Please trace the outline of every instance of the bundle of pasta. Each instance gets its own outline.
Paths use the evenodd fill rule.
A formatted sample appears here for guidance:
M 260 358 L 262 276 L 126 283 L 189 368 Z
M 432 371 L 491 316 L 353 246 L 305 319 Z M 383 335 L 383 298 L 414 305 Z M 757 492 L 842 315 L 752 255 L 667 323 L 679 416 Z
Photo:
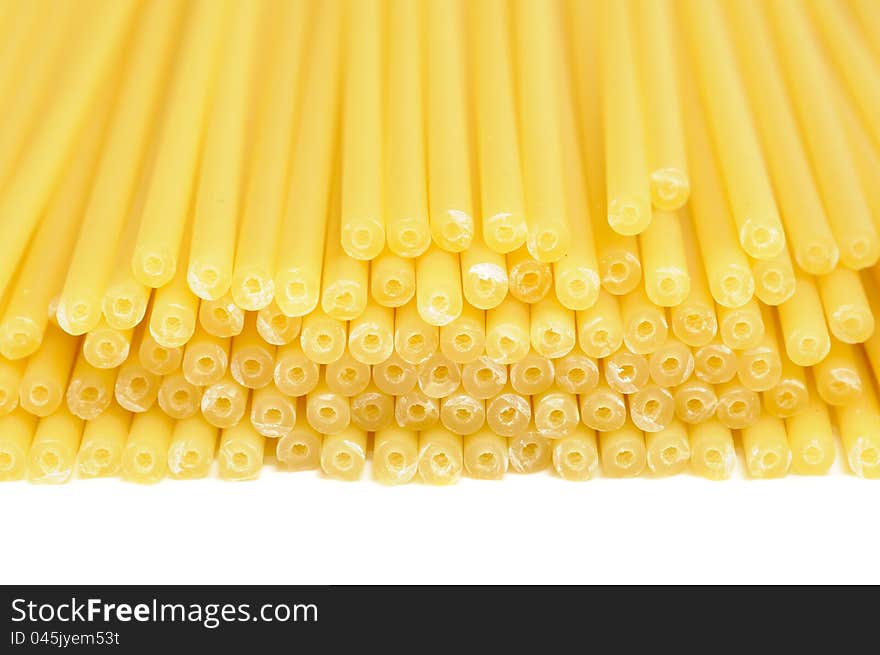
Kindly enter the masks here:
M 57 484 L 73 477 L 119 476 L 138 482 L 197 477 L 256 478 L 266 466 L 353 481 L 369 469 L 379 482 L 443 484 L 551 469 L 564 480 L 691 473 L 713 480 L 734 476 L 739 448 L 747 477 L 828 473 L 840 440 L 846 468 L 860 477 L 880 477 L 880 198 L 875 189 L 880 173 L 880 10 L 871 2 L 690 0 L 154 0 L 6 1 L 0 7 L 0 442 L 0 478 Z

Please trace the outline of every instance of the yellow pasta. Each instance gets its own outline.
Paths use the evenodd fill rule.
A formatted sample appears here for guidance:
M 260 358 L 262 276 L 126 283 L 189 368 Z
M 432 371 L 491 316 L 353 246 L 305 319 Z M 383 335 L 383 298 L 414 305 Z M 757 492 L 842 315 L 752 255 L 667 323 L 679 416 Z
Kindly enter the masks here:
M 619 301 L 614 295 L 602 290 L 599 294 L 597 301 L 593 307 L 576 312 L 577 341 L 581 349 L 588 355 L 597 359 L 607 357 L 619 349 L 623 343 L 623 323 Z
M 280 392 L 273 384 L 253 391 L 250 413 L 250 421 L 254 429 L 263 436 L 275 438 L 284 436 L 294 428 L 296 421 L 296 400 Z
M 643 433 L 629 421 L 620 428 L 612 431 L 599 433 L 599 445 L 601 464 L 603 472 L 607 477 L 634 477 L 639 475 L 646 466 L 646 447 Z
M 552 459 L 552 441 L 539 435 L 532 424 L 529 429 L 510 438 L 508 444 L 508 459 L 510 467 L 517 473 L 526 474 L 536 473 L 545 470 L 550 466 Z
M 283 314 L 274 302 L 257 311 L 256 328 L 259 335 L 269 344 L 277 346 L 282 346 L 292 342 L 298 337 L 301 329 L 302 321 L 301 317 L 289 317 Z
M 716 409 L 716 416 L 720 422 L 732 429 L 742 430 L 755 424 L 761 418 L 761 400 L 757 393 L 747 388 L 735 379 L 717 386 L 716 390 L 718 398 L 718 403 Z
M 527 355 L 530 348 L 530 331 L 529 306 L 509 295 L 499 306 L 487 312 L 486 321 L 486 354 L 495 361 L 505 364 L 515 363 Z
M 369 295 L 368 283 L 369 273 L 369 263 L 347 256 L 342 247 L 340 239 L 341 221 L 337 189 L 339 182 L 333 184 L 333 200 L 328 221 L 323 260 L 324 270 L 321 285 L 321 307 L 329 316 L 342 320 L 351 320 L 360 315 L 365 309 Z
M 599 369 L 595 360 L 578 349 L 557 360 L 551 360 L 554 371 L 554 381 L 559 388 L 567 392 L 577 394 L 583 394 L 595 388 L 599 381 Z
M 290 396 L 304 396 L 313 390 L 320 378 L 320 365 L 308 358 L 299 343 L 295 341 L 277 350 L 273 378 L 275 383 L 279 390 Z
M 383 306 L 395 308 L 403 306 L 410 302 L 415 295 L 416 284 L 415 263 L 414 259 L 400 257 L 386 250 L 371 262 L 370 273 L 370 291 L 372 299 Z
M 248 101 L 253 90 L 253 74 L 259 64 L 257 40 L 266 5 L 258 3 L 233 4 L 231 24 L 216 64 L 222 72 L 213 83 L 211 104 L 208 109 L 199 167 L 199 176 L 196 186 L 191 242 L 186 267 L 186 280 L 194 295 L 207 300 L 220 298 L 229 291 L 232 283 L 237 231 L 244 187 L 245 151 L 250 114 Z
M 184 347 L 169 348 L 162 346 L 152 338 L 148 331 L 142 331 L 140 335 L 140 341 L 134 340 L 132 345 L 136 350 L 141 364 L 151 372 L 157 375 L 168 375 L 178 370 L 182 366 Z
M 399 426 L 418 431 L 429 429 L 439 422 L 439 400 L 431 398 L 419 390 L 414 389 L 404 394 L 397 396 L 395 400 L 395 418 Z
M 642 282 L 642 267 L 638 247 L 638 242 L 635 237 L 620 235 L 615 232 L 604 222 L 597 220 L 594 224 L 594 231 L 599 261 L 599 272 L 602 288 L 609 293 L 616 295 L 623 295 L 635 289 Z
M 648 363 L 650 379 L 657 385 L 664 387 L 675 387 L 687 381 L 694 372 L 694 357 L 690 348 L 683 343 L 673 338 L 668 338 L 664 344 L 655 350 L 649 357 Z
M 754 346 L 739 353 L 737 367 L 737 377 L 742 384 L 753 391 L 761 392 L 766 391 L 776 386 L 780 380 L 782 373 L 782 363 L 779 348 L 776 321 L 769 307 L 762 307 L 761 312 L 764 328 L 764 334 L 760 342 Z
M 535 427 L 539 435 L 548 438 L 558 438 L 569 434 L 578 424 L 580 420 L 577 396 L 566 392 L 552 390 L 533 397 L 533 418 Z
M 671 212 L 655 212 L 651 224 L 638 236 L 642 258 L 643 273 L 645 280 L 645 291 L 653 304 L 667 307 L 677 306 L 686 300 L 690 292 L 690 276 L 681 225 L 679 217 Z
M 558 475 L 565 480 L 578 481 L 589 480 L 595 476 L 599 463 L 599 459 L 596 432 L 583 426 L 577 426 L 571 434 L 553 441 L 552 450 L 552 460 L 553 466 Z
M 462 313 L 458 318 L 446 325 L 440 327 L 439 334 L 439 349 L 447 358 L 458 364 L 464 364 L 474 361 L 484 352 L 486 337 L 486 327 L 485 312 L 465 303 Z
M 383 180 L 385 196 L 386 241 L 391 251 L 403 257 L 418 257 L 431 245 L 431 231 L 429 225 L 422 87 L 423 81 L 425 54 L 420 37 L 424 29 L 424 5 L 403 0 L 391 0 L 386 7 L 388 29 L 397 36 L 388 41 L 386 64 L 386 92 L 384 108 L 385 155 Z
M 497 480 L 502 478 L 507 470 L 509 461 L 507 439 L 495 434 L 490 429 L 482 429 L 476 433 L 465 436 L 463 440 L 463 467 L 468 476 L 472 478 L 486 480 Z
M 134 333 L 134 329 L 124 330 L 117 330 L 111 327 L 102 319 L 95 328 L 88 333 L 83 340 L 82 347 L 82 352 L 87 361 L 93 366 L 100 368 L 115 368 L 122 364 L 129 354 Z
M 198 308 L 198 323 L 208 333 L 221 338 L 233 337 L 241 333 L 244 326 L 245 312 L 233 302 L 231 295 L 227 294 L 215 300 L 202 301 Z
M 243 386 L 252 389 L 258 389 L 264 387 L 272 382 L 276 348 L 263 340 L 258 333 L 256 327 L 256 317 L 255 313 L 250 313 L 246 320 L 244 329 L 240 334 L 232 339 L 231 355 L 229 365 L 229 370 L 233 378 L 237 382 Z
M 781 351 L 782 370 L 779 381 L 775 386 L 763 393 L 763 401 L 765 412 L 780 418 L 787 418 L 798 415 L 805 410 L 810 400 L 810 395 L 804 369 L 791 361 L 785 353 Z
M 81 478 L 109 477 L 118 475 L 121 467 L 122 454 L 128 436 L 132 415 L 118 404 L 113 403 L 101 414 L 85 423 L 78 458 L 77 474 Z
M 601 55 L 601 92 L 605 142 L 607 222 L 617 232 L 624 235 L 638 235 L 650 225 L 652 216 L 648 158 L 643 111 L 644 102 L 639 85 L 640 74 L 637 68 L 636 37 L 631 2 L 611 2 L 602 4 Z
M 159 482 L 168 472 L 168 456 L 175 423 L 157 407 L 145 412 L 136 414 L 132 421 L 122 456 L 121 468 L 123 478 L 129 481 L 146 484 Z
M 17 408 L 19 403 L 19 389 L 20 381 L 26 366 L 26 360 L 18 360 L 10 361 L 0 356 L 0 417 L 7 415 Z
M 152 171 L 152 167 L 145 167 L 140 186 L 118 246 L 118 250 L 101 301 L 101 311 L 108 324 L 117 329 L 130 329 L 140 324 L 146 314 L 151 295 L 151 288 L 137 281 L 132 273 L 131 264 L 132 253 L 135 246 L 140 220 L 140 214 L 145 198 L 149 180 L 147 173 Z M 81 329 L 65 324 L 63 317 L 58 319 L 60 324 L 73 331 Z M 90 318 L 89 324 L 98 319 Z
M 463 442 L 462 437 L 449 431 L 442 427 L 437 427 L 420 433 L 419 440 L 418 472 L 423 482 L 434 485 L 446 485 L 456 483 L 460 478 L 463 467 Z
M 525 244 L 528 234 L 517 128 L 514 86 L 511 68 L 510 21 L 507 4 L 501 0 L 489 0 L 477 3 L 467 3 L 469 11 L 469 40 L 475 54 L 476 73 L 474 77 L 475 115 L 481 199 L 483 238 L 491 249 L 503 254 L 512 252 Z M 493 25 L 496 29 L 484 30 L 482 25 Z
M 20 380 L 18 392 L 19 396 L 19 405 L 26 410 L 40 417 L 45 417 L 55 412 L 62 402 L 77 353 L 80 340 L 65 333 L 58 328 L 50 325 L 47 329 L 42 346 L 28 361 Z
M 192 5 L 186 19 L 186 29 L 168 94 L 165 100 L 165 111 L 157 147 L 155 164 L 143 208 L 142 218 L 131 262 L 132 272 L 137 281 L 149 287 L 158 288 L 170 282 L 177 270 L 187 213 L 190 209 L 201 140 L 221 43 L 227 38 L 231 22 L 231 2 L 218 4 L 203 0 Z
M 350 406 L 348 397 L 330 390 L 326 382 L 322 381 L 306 396 L 306 417 L 310 426 L 319 433 L 326 435 L 340 433 L 350 425 Z
M 321 445 L 320 464 L 323 471 L 328 477 L 339 480 L 350 481 L 359 479 L 362 475 L 366 460 L 367 442 L 367 433 L 354 427 L 350 427 L 340 433 L 324 436 Z
M 523 302 L 533 303 L 541 300 L 549 293 L 553 285 L 553 276 L 552 267 L 547 263 L 534 259 L 524 246 L 506 255 L 509 292 L 513 297 Z
M 816 390 L 823 401 L 829 405 L 839 406 L 848 404 L 856 400 L 863 393 L 864 385 L 870 384 L 870 380 L 861 380 L 857 359 L 859 355 L 855 347 L 833 339 L 828 356 L 813 368 Z
M 300 336 L 300 344 L 304 353 L 313 361 L 320 364 L 327 364 L 340 358 L 345 350 L 347 339 L 347 328 L 346 323 L 316 310 L 304 318 Z
M 368 386 L 371 378 L 371 370 L 369 366 L 357 361 L 347 351 L 341 358 L 329 364 L 324 367 L 324 378 L 327 385 L 332 392 L 351 397 L 360 393 Z
M 23 409 L 17 409 L 0 417 L 0 481 L 7 481 L 20 479 L 24 476 L 28 466 L 28 456 L 37 426 L 37 418 Z
M 457 254 L 444 251 L 432 244 L 416 261 L 416 302 L 419 315 L 423 321 L 431 325 L 439 326 L 446 325 L 460 316 L 463 306 L 463 297 L 461 283 L 459 258 Z
M 223 379 L 205 388 L 201 400 L 201 413 L 208 422 L 219 428 L 227 428 L 237 425 L 245 414 L 248 402 L 249 390 L 236 382 L 228 372 Z
M 485 401 L 473 397 L 466 393 L 460 392 L 455 392 L 440 399 L 440 422 L 446 429 L 455 434 L 462 435 L 474 434 L 483 427 L 485 420 Z
M 717 320 L 715 304 L 706 276 L 706 271 L 695 235 L 690 212 L 684 209 L 681 213 L 682 229 L 690 281 L 690 290 L 686 298 L 678 305 L 670 309 L 671 328 L 675 336 L 687 345 L 695 348 L 703 346 L 713 339 L 717 333 Z
M 579 410 L 582 422 L 587 426 L 597 431 L 606 432 L 620 429 L 626 421 L 627 413 L 623 394 L 614 390 L 607 385 L 600 383 L 595 389 L 579 397 Z
M 395 351 L 406 363 L 417 365 L 428 359 L 439 347 L 439 332 L 438 328 L 422 321 L 419 315 L 415 302 L 411 302 L 395 311 L 394 341 Z
M 690 91 L 686 115 L 690 128 L 687 135 L 688 153 L 691 161 L 699 161 L 700 165 L 692 170 L 693 183 L 691 215 L 697 244 L 701 254 L 711 295 L 718 304 L 731 307 L 741 306 L 751 298 L 755 290 L 755 283 L 746 255 L 742 250 L 723 184 L 720 161 L 716 161 L 716 156 L 711 144 L 707 124 L 693 90 Z M 690 0 L 686 7 L 699 7 L 699 2 Z M 767 237 L 771 234 L 768 228 Z
M 606 383 L 614 390 L 625 394 L 631 394 L 645 387 L 649 380 L 649 367 L 647 358 L 643 355 L 636 354 L 623 348 L 603 360 L 603 371 Z
M 419 453 L 419 437 L 417 433 L 409 430 L 394 427 L 380 430 L 375 434 L 373 453 L 373 474 L 376 480 L 386 484 L 396 485 L 410 482 L 418 471 Z
M 714 415 L 717 407 L 718 398 L 712 385 L 697 379 L 692 378 L 672 390 L 675 407 L 675 414 L 678 419 L 689 424 L 698 424 L 711 419 Z
M 635 44 L 641 71 L 642 97 L 646 103 L 650 101 L 650 110 L 645 112 L 651 199 L 654 207 L 661 211 L 674 211 L 686 203 L 690 192 L 690 184 L 684 137 L 684 131 L 676 57 L 682 53 L 676 51 L 676 32 L 673 22 L 673 4 L 665 0 L 661 2 L 636 2 L 636 28 L 641 38 Z
M 745 350 L 756 347 L 763 339 L 765 329 L 761 306 L 753 299 L 743 306 L 736 308 L 721 307 L 718 312 L 719 328 L 719 333 L 724 344 L 734 350 Z
M 880 478 L 880 408 L 873 385 L 868 385 L 863 394 L 854 402 L 844 407 L 834 408 L 838 430 L 849 467 L 855 475 L 865 478 Z
M 509 375 L 511 385 L 516 392 L 525 396 L 530 396 L 544 393 L 553 385 L 555 372 L 552 360 L 532 351 L 526 357 L 510 366 Z
M 737 372 L 737 357 L 730 347 L 723 343 L 717 338 L 710 343 L 694 351 L 694 359 L 695 363 L 694 374 L 698 379 L 711 384 L 725 383 L 734 378 Z
M 341 245 L 350 257 L 369 261 L 380 253 L 385 243 L 384 209 L 382 187 L 382 98 L 381 91 L 382 69 L 382 4 L 376 0 L 352 3 L 347 28 L 350 44 L 347 52 L 344 79 L 344 103 L 342 136 Z
M 880 381 L 880 330 L 875 329 L 874 333 L 864 342 L 864 349 L 876 379 Z M 876 281 L 868 275 L 863 275 L 862 279 L 873 317 L 880 316 L 880 290 Z M 3 376 L 4 366 L 0 358 L 0 381 L 5 378 Z M 0 382 L 0 390 L 3 388 L 2 382 Z M 2 407 L 2 402 L 0 402 L 0 407 Z
M 222 430 L 217 454 L 219 478 L 230 480 L 248 480 L 257 478 L 262 468 L 265 448 L 265 437 L 258 433 L 249 421 L 241 421 L 236 425 Z
M 691 470 L 696 474 L 707 479 L 719 481 L 729 478 L 733 473 L 736 463 L 733 437 L 730 430 L 714 418 L 689 426 L 688 432 L 691 454 Z
M 305 316 L 317 306 L 320 296 L 325 234 L 330 205 L 336 135 L 336 122 L 340 103 L 340 40 L 341 2 L 334 0 L 315 7 L 314 31 L 311 37 L 311 56 L 306 59 L 303 84 L 309 90 L 299 111 L 298 129 L 290 161 L 287 197 L 296 201 L 287 204 L 278 235 L 274 299 L 287 316 Z
M 575 110 L 573 85 L 571 80 L 562 80 L 561 85 L 563 90 L 562 115 L 562 139 L 563 169 L 570 240 L 567 254 L 553 265 L 554 290 L 557 297 L 564 306 L 572 310 L 581 310 L 589 308 L 595 303 L 600 287 L 599 266 L 586 181 L 586 170 L 580 148 L 580 133 Z
M 182 373 L 174 373 L 163 377 L 159 386 L 156 400 L 159 406 L 166 414 L 175 419 L 182 420 L 200 412 L 202 388 L 187 381 Z
M 665 342 L 668 334 L 668 325 L 664 309 L 655 305 L 648 297 L 643 289 L 639 288 L 622 297 L 621 302 L 621 313 L 623 324 L 623 340 L 626 347 L 634 353 L 646 355 L 652 353 Z
M 107 409 L 114 397 L 114 391 L 116 376 L 116 371 L 109 369 L 100 369 L 93 366 L 80 354 L 77 359 L 71 374 L 66 393 L 66 403 L 69 411 L 80 418 L 87 420 L 94 419 Z
M 751 259 L 752 275 L 755 281 L 755 296 L 762 302 L 768 305 L 778 305 L 786 301 L 795 293 L 796 275 L 788 250 L 786 248 L 773 258 L 763 260 Z
M 275 450 L 276 458 L 285 471 L 292 471 L 312 470 L 319 469 L 323 436 L 311 428 L 305 419 L 304 412 L 298 410 L 298 419 L 293 429 L 277 440 Z
M 665 430 L 672 422 L 674 418 L 675 403 L 672 394 L 668 389 L 655 385 L 649 385 L 628 396 L 629 415 L 633 423 L 640 429 L 647 433 Z
M 504 437 L 513 437 L 524 432 L 528 428 L 532 415 L 530 402 L 528 398 L 514 392 L 512 387 L 508 385 L 488 401 L 486 407 L 486 422 L 493 432 Z
M 83 432 L 84 422 L 70 413 L 66 408 L 62 407 L 53 413 L 39 419 L 28 453 L 27 475 L 31 482 L 55 484 L 67 482 L 72 475 Z
M 719 3 L 690 0 L 682 4 L 684 29 L 690 49 L 690 56 L 700 89 L 700 96 L 706 108 L 707 122 L 711 130 L 738 240 L 749 255 L 758 259 L 767 259 L 776 256 L 785 246 L 785 237 L 768 174 L 737 69 L 729 34 Z M 705 164 L 705 158 L 695 156 L 693 160 Z M 694 189 L 702 182 L 695 178 Z
M 836 455 L 835 442 L 831 420 L 828 409 L 816 396 L 812 395 L 808 407 L 798 415 L 786 419 L 785 423 L 791 454 L 791 470 L 795 473 L 803 475 L 814 475 L 827 473 L 834 462 Z
M 150 333 L 157 342 L 166 347 L 173 348 L 183 346 L 192 336 L 196 329 L 197 314 L 200 310 L 198 297 L 194 295 L 187 284 L 184 262 L 188 247 L 184 246 L 181 250 L 180 264 L 171 280 L 154 292 L 152 304 L 148 320 Z M 185 237 L 191 233 L 188 227 L 184 233 Z M 209 324 L 204 326 L 210 331 Z
M 441 398 L 452 393 L 459 387 L 461 379 L 461 371 L 459 365 L 437 352 L 417 367 L 417 382 L 420 390 L 426 395 L 432 398 Z
M 395 353 L 382 363 L 372 366 L 372 380 L 380 390 L 390 395 L 402 395 L 414 389 L 417 383 L 416 367 Z
M 741 77 L 750 97 L 756 126 L 760 135 L 792 254 L 801 269 L 813 275 L 822 275 L 830 272 L 838 262 L 840 252 L 831 229 L 822 199 L 816 186 L 809 156 L 798 129 L 798 123 L 780 66 L 774 51 L 768 24 L 762 19 L 760 5 L 748 2 L 724 3 L 742 71 Z
M 474 361 L 464 365 L 462 369 L 461 382 L 463 389 L 469 394 L 480 399 L 489 399 L 501 392 L 508 380 L 508 371 L 506 366 L 494 361 L 486 356 L 481 356 Z
M 571 236 L 568 226 L 565 188 L 564 183 L 560 117 L 561 90 L 561 54 L 556 36 L 559 31 L 557 6 L 540 0 L 515 0 L 513 27 L 514 38 L 515 76 L 520 124 L 521 161 L 525 194 L 526 221 L 528 226 L 527 246 L 531 255 L 539 261 L 556 262 L 568 253 Z
M 741 435 L 747 470 L 752 478 L 767 478 L 782 477 L 787 473 L 791 460 L 791 453 L 783 420 L 769 415 L 763 415 L 753 425 L 742 430 Z
M 157 399 L 160 382 L 159 377 L 146 369 L 138 360 L 136 354 L 132 353 L 126 361 L 118 370 L 114 387 L 114 395 L 116 402 L 129 411 L 137 413 L 145 412 L 152 408 Z
M 228 368 L 231 344 L 231 340 L 227 338 L 220 338 L 209 334 L 200 328 L 186 345 L 182 360 L 181 369 L 186 381 L 195 386 L 207 386 L 215 383 L 222 379 Z
M 824 359 L 830 347 L 830 337 L 823 313 L 819 292 L 814 282 L 805 276 L 798 275 L 796 292 L 792 298 L 779 306 L 778 313 L 782 336 L 787 354 L 791 361 L 800 366 L 812 366 Z
M 665 476 L 672 475 L 682 472 L 688 465 L 690 458 L 690 444 L 686 424 L 674 419 L 667 427 L 659 431 L 645 433 L 647 467 L 655 476 Z
M 498 305 L 508 293 L 509 283 L 505 256 L 489 248 L 486 244 L 481 232 L 477 231 L 474 235 L 471 245 L 460 254 L 462 289 L 464 297 L 468 304 L 476 308 L 484 310 L 490 309 Z
M 214 460 L 219 430 L 210 424 L 201 415 L 194 415 L 183 420 L 178 420 L 174 425 L 167 455 L 167 466 L 170 476 L 177 479 L 196 479 L 208 476 L 212 464 Z
M 840 74 L 847 84 L 855 104 L 865 118 L 864 122 L 876 144 L 880 144 L 880 132 L 871 120 L 880 105 L 880 95 L 875 88 L 880 81 L 880 71 L 870 45 L 865 40 L 862 32 L 845 9 L 838 7 L 831 3 L 823 1 L 809 7 L 814 21 Z M 866 24 L 869 28 L 877 21 L 869 19 Z
M 102 106 L 90 121 L 84 134 L 78 141 L 76 150 L 67 172 L 54 192 L 19 270 L 15 284 L 10 290 L 9 300 L 0 323 L 0 353 L 9 358 L 18 358 L 30 355 L 40 346 L 49 318 L 48 303 L 63 282 L 82 217 L 89 189 L 92 183 L 96 154 L 101 150 L 108 103 L 103 101 Z
M 530 340 L 533 349 L 543 356 L 551 358 L 564 357 L 574 348 L 576 341 L 576 320 L 575 313 L 565 307 L 554 297 L 549 295 L 542 300 L 530 306 Z
M 394 346 L 394 310 L 374 302 L 369 302 L 361 315 L 349 322 L 348 339 L 348 349 L 352 357 L 363 364 L 374 365 L 385 361 L 391 356 Z
M 834 97 L 829 72 L 807 19 L 805 8 L 793 3 L 771 3 L 766 8 L 776 39 L 778 50 L 793 103 L 802 127 L 802 135 L 808 149 L 832 230 L 840 250 L 840 261 L 849 268 L 862 268 L 875 264 L 880 253 L 880 240 L 859 182 L 856 166 L 850 150 L 839 146 L 846 142 L 846 135 L 834 110 Z
M 427 3 L 426 92 L 428 175 L 431 182 L 428 186 L 430 226 L 434 243 L 451 252 L 461 252 L 469 247 L 474 235 L 473 203 L 472 199 L 467 106 L 468 99 L 463 48 L 465 38 L 463 4 L 454 0 L 450 2 Z
M 858 273 L 847 268 L 838 268 L 827 275 L 817 278 L 818 287 L 829 331 L 836 339 L 849 344 L 864 342 L 875 332 L 875 318 L 869 305 L 867 296 Z
M 351 397 L 350 404 L 351 423 L 357 427 L 368 432 L 375 432 L 389 427 L 394 419 L 394 397 L 379 390 L 375 384 L 371 384 L 364 391 Z
M 270 23 L 276 26 L 268 49 L 272 62 L 270 66 L 251 156 L 250 173 L 242 207 L 241 224 L 235 255 L 231 294 L 236 304 L 243 309 L 253 311 L 267 307 L 275 297 L 276 249 L 265 244 L 274 244 L 278 238 L 286 197 L 285 187 L 290 156 L 290 146 L 298 111 L 297 92 L 301 90 L 301 73 L 309 4 L 300 0 L 277 4 L 271 9 Z
M 96 21 L 93 28 L 75 33 L 69 57 L 65 59 L 66 84 L 59 86 L 57 91 L 8 180 L 3 181 L 4 193 L 0 201 L 0 216 L 15 216 L 16 220 L 4 222 L 0 241 L 3 245 L 0 260 L 0 297 L 4 296 L 45 207 L 54 182 L 67 161 L 69 147 L 75 140 L 91 106 L 117 57 L 136 7 L 134 3 L 113 3 L 103 8 L 100 22 Z M 11 130 L 11 134 L 18 136 L 18 130 Z M 64 25 L 63 21 L 58 21 L 59 28 Z

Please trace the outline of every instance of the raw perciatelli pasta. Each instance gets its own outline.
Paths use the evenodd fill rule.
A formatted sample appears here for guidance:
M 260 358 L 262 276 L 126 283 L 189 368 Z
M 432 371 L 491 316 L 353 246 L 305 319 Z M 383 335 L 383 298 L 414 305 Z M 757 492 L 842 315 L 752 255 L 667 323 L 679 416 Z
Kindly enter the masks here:
M 328 479 L 443 484 L 549 470 L 565 480 L 689 473 L 717 481 L 740 472 L 752 478 L 828 472 L 840 448 L 846 468 L 860 477 L 880 477 L 880 206 L 874 186 L 880 167 L 876 85 L 880 79 L 877 14 L 864 3 L 710 0 L 202 0 L 82 0 L 74 7 L 10 0 L 0 16 L 0 445 L 0 479 L 49 483 L 111 475 L 142 483 L 168 478 L 252 479 L 265 470 L 320 470 Z

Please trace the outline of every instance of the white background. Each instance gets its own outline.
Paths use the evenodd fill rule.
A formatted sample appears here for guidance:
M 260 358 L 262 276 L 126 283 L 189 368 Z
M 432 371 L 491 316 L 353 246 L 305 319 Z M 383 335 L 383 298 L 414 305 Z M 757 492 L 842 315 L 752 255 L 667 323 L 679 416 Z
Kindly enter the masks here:
M 438 488 L 415 483 L 401 487 L 385 487 L 367 479 L 354 483 L 332 481 L 315 472 L 284 473 L 267 466 L 258 482 L 170 481 L 143 487 L 115 480 L 75 480 L 63 486 L 0 483 L 0 583 L 205 583 L 290 583 L 880 583 L 880 481 L 863 481 L 840 471 L 818 479 L 795 476 L 769 481 L 738 480 L 716 483 L 685 475 L 667 479 L 595 480 L 583 483 L 566 482 L 546 473 L 527 476 L 509 474 L 500 483 L 463 479 L 457 486 Z

